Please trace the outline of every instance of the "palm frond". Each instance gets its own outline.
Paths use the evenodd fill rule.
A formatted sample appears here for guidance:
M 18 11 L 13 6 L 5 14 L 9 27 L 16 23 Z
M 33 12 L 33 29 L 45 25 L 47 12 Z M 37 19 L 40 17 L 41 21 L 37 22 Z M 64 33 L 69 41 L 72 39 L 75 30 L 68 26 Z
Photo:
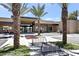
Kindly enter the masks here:
M 44 13 L 40 16 L 43 16 L 49 13 L 47 12 Z
M 2 5 L 2 6 L 10 11 L 12 11 L 12 4 L 10 3 L 1 3 L 0 5 Z
M 30 12 L 30 8 L 28 8 L 28 4 L 24 3 L 21 5 L 20 12 L 20 14 L 23 15 L 29 12 Z
M 29 4 L 24 3 L 22 5 L 21 3 L 20 11 L 20 15 L 24 15 L 24 14 L 29 12 L 30 10 L 31 9 L 26 6 Z M 1 5 L 5 8 L 12 12 L 12 3 L 1 3 L 0 5 Z
M 31 11 L 29 10 L 31 9 L 24 9 L 23 11 L 23 8 L 20 12 L 21 15 L 23 15 Z
M 32 14 L 36 16 L 37 16 L 37 10 L 34 5 L 33 7 L 32 5 L 31 12 Z
M 45 7 L 45 4 L 41 6 L 39 3 L 37 7 L 33 6 L 32 5 L 31 12 L 32 14 L 38 17 L 41 17 L 47 14 L 48 13 L 44 11 Z
M 45 3 L 41 8 L 41 10 L 44 10 L 45 8 Z

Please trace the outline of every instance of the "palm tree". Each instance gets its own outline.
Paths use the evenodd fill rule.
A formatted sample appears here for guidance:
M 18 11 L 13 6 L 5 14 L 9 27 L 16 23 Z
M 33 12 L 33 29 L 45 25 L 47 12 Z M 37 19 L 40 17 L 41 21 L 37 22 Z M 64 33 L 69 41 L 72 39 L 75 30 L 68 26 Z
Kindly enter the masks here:
M 27 4 L 14 3 L 10 4 L 0 4 L 3 6 L 8 9 L 8 10 L 12 12 L 13 16 L 14 26 L 14 28 L 13 28 L 15 32 L 14 33 L 14 48 L 18 48 L 20 44 L 19 43 L 20 31 L 20 16 L 24 15 L 24 14 L 29 12 L 30 10 L 31 9 L 27 8 Z
M 67 44 L 67 24 L 68 16 L 68 12 L 67 3 L 62 3 L 62 16 L 61 14 L 62 18 L 62 24 L 63 28 L 62 26 L 63 30 L 63 43 L 64 45 Z
M 36 18 L 37 16 L 38 22 L 38 35 L 40 35 L 40 21 L 41 17 L 42 17 L 48 13 L 46 12 L 44 12 L 45 6 L 46 5 L 42 5 L 42 7 L 39 3 L 37 7 L 33 6 L 32 5 L 31 12 Z
M 79 13 L 77 9 L 75 12 L 74 10 L 71 14 L 70 12 L 68 19 L 71 20 L 77 20 L 77 18 L 79 15 Z
M 19 21 L 20 17 L 20 7 L 21 7 L 20 3 L 13 3 L 12 6 L 13 19 L 14 23 L 14 32 L 15 30 L 14 37 L 14 48 L 18 48 L 20 44 L 19 43 L 20 31 L 20 19 Z

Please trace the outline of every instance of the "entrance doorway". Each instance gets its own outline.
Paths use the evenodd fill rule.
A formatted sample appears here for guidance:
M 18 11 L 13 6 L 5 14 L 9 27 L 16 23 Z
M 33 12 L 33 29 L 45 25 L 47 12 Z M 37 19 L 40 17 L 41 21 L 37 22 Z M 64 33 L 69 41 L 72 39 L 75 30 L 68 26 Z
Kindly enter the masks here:
M 32 27 L 26 27 L 27 31 L 27 33 L 33 32 L 32 31 Z
M 21 33 L 32 33 L 33 26 L 29 24 L 30 25 L 25 25 L 21 26 Z

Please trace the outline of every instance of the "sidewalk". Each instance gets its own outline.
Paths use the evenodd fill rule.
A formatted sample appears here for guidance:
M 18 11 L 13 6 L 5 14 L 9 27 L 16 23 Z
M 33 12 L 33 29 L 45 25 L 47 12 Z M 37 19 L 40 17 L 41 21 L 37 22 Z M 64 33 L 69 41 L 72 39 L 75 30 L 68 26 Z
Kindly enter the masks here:
M 79 55 L 71 52 L 71 51 L 67 50 L 66 49 L 60 48 L 57 46 L 53 44 L 47 43 L 49 44 L 49 46 L 45 45 L 42 47 L 42 50 L 41 50 L 41 47 L 39 47 L 39 49 L 33 46 L 31 47 L 32 48 L 30 54 L 31 56 L 79 56 Z M 32 47 L 34 47 L 33 49 Z M 35 49 L 34 49 L 35 48 Z
M 0 46 L 4 44 L 4 43 L 8 41 L 9 40 L 6 40 L 0 39 Z
M 8 44 L 10 46 L 14 45 L 13 44 L 14 39 L 13 36 L 10 38 L 4 39 L 0 39 L 0 48 L 1 48 Z M 20 45 L 24 45 L 29 46 L 31 42 L 31 40 L 29 41 L 22 35 L 20 35 L 24 37 L 20 37 Z
M 61 49 L 55 45 L 53 44 L 51 44 L 47 46 L 47 45 L 44 45 L 42 49 L 43 52 L 45 53 L 43 53 L 41 52 L 41 48 L 40 47 L 41 45 L 39 45 L 40 44 L 40 42 L 37 42 L 37 41 L 35 42 L 36 46 L 33 46 L 31 44 L 32 43 L 32 40 L 28 39 L 25 38 L 25 35 L 21 35 L 21 37 L 20 37 L 20 45 L 25 45 L 30 48 L 31 50 L 30 54 L 31 56 L 44 56 L 45 55 L 45 56 L 69 56 L 70 53 L 70 56 L 72 55 L 72 56 L 76 56 L 77 55 L 78 56 L 79 55 L 72 52 L 64 49 Z M 3 45 L 0 46 L 0 48 L 1 48 L 6 45 L 9 44 L 10 46 L 13 45 L 13 40 L 14 40 L 12 36 L 11 38 L 7 38 L 7 41 L 2 43 Z M 62 41 L 57 39 L 58 39 L 52 38 L 50 36 L 46 36 L 45 39 L 47 39 L 47 42 L 56 42 L 56 41 Z M 48 52 L 44 52 L 44 51 L 48 51 Z M 48 50 L 51 50 L 51 51 L 48 51 Z M 2 39 L 3 41 L 4 39 Z M 51 48 L 49 49 L 49 48 Z M 1 40 L 1 39 L 0 39 Z M 4 43 L 4 44 L 3 43 Z M 38 43 L 38 44 L 37 43 Z M 39 45 L 39 46 L 38 46 Z
M 53 44 L 48 43 L 48 45 L 45 45 L 42 47 L 42 50 L 41 50 L 41 46 L 38 45 L 38 43 L 41 45 L 43 44 L 40 44 L 40 42 L 37 43 L 35 42 L 34 46 L 30 46 L 30 48 L 32 51 L 30 53 L 31 56 L 79 56 L 79 55 L 71 52 L 71 51 L 67 50 L 66 49 L 60 48 L 57 46 Z M 50 37 L 46 36 L 45 39 L 47 39 L 47 42 L 56 42 L 56 41 L 61 41 L 61 40 L 55 39 L 53 38 L 53 39 Z M 38 46 L 37 46 L 38 45 Z M 42 51 L 42 52 L 41 52 Z

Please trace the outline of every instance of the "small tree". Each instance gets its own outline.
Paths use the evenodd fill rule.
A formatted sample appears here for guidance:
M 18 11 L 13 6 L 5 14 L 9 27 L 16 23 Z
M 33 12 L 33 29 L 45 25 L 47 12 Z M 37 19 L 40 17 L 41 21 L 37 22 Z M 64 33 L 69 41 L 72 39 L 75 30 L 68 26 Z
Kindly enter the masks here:
M 74 11 L 73 12 L 69 14 L 68 19 L 71 20 L 77 20 L 77 18 L 79 15 L 79 14 L 78 10 Z
M 39 3 L 37 7 L 33 6 L 32 5 L 31 12 L 34 16 L 38 18 L 38 35 L 40 35 L 40 21 L 41 17 L 42 17 L 48 13 L 44 11 L 45 7 L 45 5 L 42 5 L 42 7 Z

